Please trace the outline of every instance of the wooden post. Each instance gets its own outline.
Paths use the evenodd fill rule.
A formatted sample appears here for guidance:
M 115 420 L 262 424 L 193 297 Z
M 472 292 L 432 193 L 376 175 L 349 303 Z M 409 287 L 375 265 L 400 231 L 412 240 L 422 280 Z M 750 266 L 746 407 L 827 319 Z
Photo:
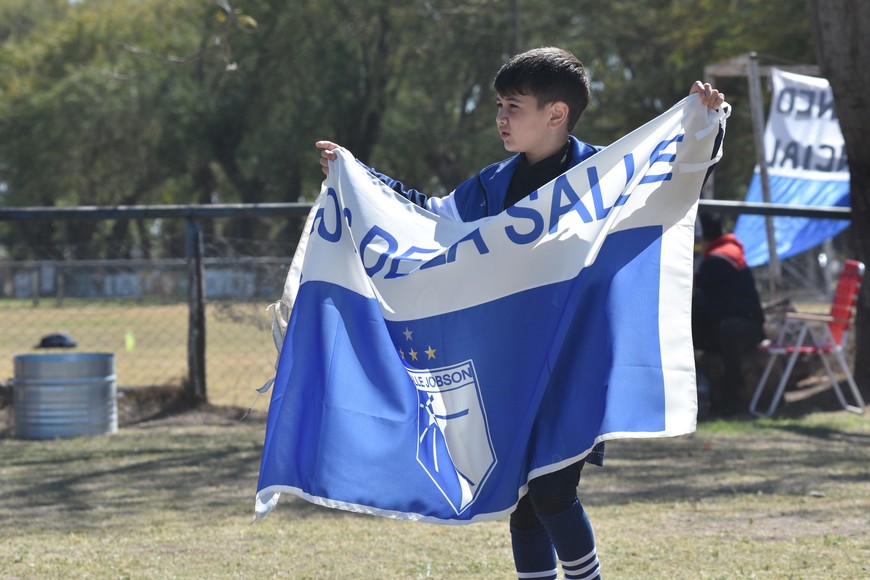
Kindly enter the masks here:
M 55 261 L 55 276 L 56 298 L 56 305 L 58 308 L 63 307 L 65 292 L 65 280 L 66 274 L 62 261 Z
M 39 305 L 40 291 L 41 284 L 40 271 L 40 267 L 37 263 L 33 268 L 31 272 L 32 307 L 33 305 L 35 307 Z
M 749 56 L 749 88 L 751 107 L 753 132 L 763 200 L 767 204 L 771 203 L 770 188 L 763 134 L 764 124 L 763 101 L 758 67 L 757 54 L 753 52 Z M 775 229 L 772 216 L 765 216 L 765 222 L 769 252 L 769 277 L 770 299 L 775 301 L 781 282 L 781 268 L 776 249 Z
M 200 222 L 189 216 L 185 223 L 186 253 L 187 258 L 189 286 L 188 290 L 189 304 L 188 351 L 188 363 L 189 375 L 186 387 L 186 393 L 191 400 L 198 402 L 207 402 L 206 386 L 205 347 L 206 342 L 205 331 L 205 292 L 203 258 L 203 236 Z
M 511 5 L 513 16 L 513 54 L 515 55 L 521 52 L 522 43 L 521 42 L 521 15 L 520 11 L 519 0 L 513 0 Z

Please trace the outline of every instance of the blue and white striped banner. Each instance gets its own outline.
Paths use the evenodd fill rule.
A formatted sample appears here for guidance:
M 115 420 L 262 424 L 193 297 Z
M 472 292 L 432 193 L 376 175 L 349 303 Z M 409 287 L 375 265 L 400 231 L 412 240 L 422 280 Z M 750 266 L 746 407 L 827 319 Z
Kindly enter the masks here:
M 467 223 L 440 218 L 400 197 L 366 172 L 346 150 L 340 150 L 309 219 L 289 274 L 277 315 L 288 314 L 269 413 L 256 504 L 258 517 L 267 514 L 284 491 L 318 504 L 377 515 L 441 523 L 466 523 L 502 517 L 515 506 L 529 479 L 582 459 L 597 442 L 616 438 L 677 436 L 695 430 L 696 390 L 690 320 L 695 216 L 700 190 L 724 113 L 708 112 L 695 94 L 497 216 Z
M 776 204 L 850 207 L 850 176 L 843 137 L 836 114 L 831 87 L 826 79 L 771 69 L 773 89 L 770 111 L 764 134 L 764 138 L 771 202 Z M 847 220 L 777 216 L 773 218 L 776 252 L 781 260 L 809 250 L 841 232 L 851 223 Z M 760 215 L 744 214 L 737 219 L 734 233 L 743 244 L 748 265 L 754 267 L 766 264 L 770 260 L 765 217 Z M 747 202 L 763 202 L 760 172 L 757 165 L 746 196 Z

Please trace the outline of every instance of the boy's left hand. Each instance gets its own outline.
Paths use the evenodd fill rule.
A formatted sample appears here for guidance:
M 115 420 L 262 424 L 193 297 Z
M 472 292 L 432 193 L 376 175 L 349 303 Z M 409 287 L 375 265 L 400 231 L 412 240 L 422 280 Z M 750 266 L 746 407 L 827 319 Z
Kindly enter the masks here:
M 702 102 L 708 109 L 718 109 L 724 102 L 724 94 L 715 89 L 708 83 L 703 83 L 700 81 L 696 81 L 691 88 L 689 94 L 698 93 Z

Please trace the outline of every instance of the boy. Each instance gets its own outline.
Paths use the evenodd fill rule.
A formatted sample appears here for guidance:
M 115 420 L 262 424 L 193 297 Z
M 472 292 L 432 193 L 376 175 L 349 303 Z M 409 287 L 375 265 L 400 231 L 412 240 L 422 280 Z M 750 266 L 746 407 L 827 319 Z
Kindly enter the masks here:
M 369 168 L 370 172 L 401 195 L 439 215 L 456 220 L 469 221 L 496 215 L 595 153 L 600 149 L 577 140 L 570 132 L 589 103 L 590 93 L 588 78 L 582 63 L 570 52 L 558 48 L 548 47 L 531 50 L 513 57 L 499 70 L 494 81 L 497 109 L 496 124 L 506 150 L 517 155 L 487 167 L 443 198 L 429 197 Z M 576 493 L 584 462 L 602 465 L 604 452 L 603 444 L 599 444 L 581 461 L 555 472 L 528 481 L 528 491 L 510 517 L 511 542 L 518 578 L 557 579 L 557 554 L 566 579 L 594 579 L 600 576 L 592 528 Z M 708 108 L 719 108 L 725 97 L 710 86 L 696 81 L 690 92 L 697 93 Z M 335 158 L 336 143 L 318 140 L 315 147 L 322 149 L 320 162 L 323 172 L 328 175 L 328 161 Z

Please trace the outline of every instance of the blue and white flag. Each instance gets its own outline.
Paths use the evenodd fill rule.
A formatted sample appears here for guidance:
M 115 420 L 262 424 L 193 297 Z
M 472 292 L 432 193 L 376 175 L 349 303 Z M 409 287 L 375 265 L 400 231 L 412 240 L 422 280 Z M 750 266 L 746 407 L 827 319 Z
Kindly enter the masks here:
M 321 505 L 396 518 L 441 523 L 466 523 L 499 518 L 511 511 L 526 490 L 528 480 L 583 459 L 597 442 L 615 438 L 676 436 L 694 431 L 696 420 L 696 384 L 690 321 L 695 217 L 699 193 L 724 113 L 708 112 L 695 94 L 496 216 L 466 223 L 441 218 L 393 193 L 341 149 L 309 217 L 277 310 L 280 317 L 289 312 L 269 410 L 256 503 L 257 516 L 268 514 L 284 491 Z
M 771 69 L 773 93 L 768 120 L 763 135 L 772 204 L 850 207 L 850 176 L 843 137 L 836 114 L 831 86 L 826 79 Z M 846 220 L 775 216 L 773 222 L 777 257 L 784 259 L 811 249 L 843 231 L 851 222 Z M 747 264 L 754 267 L 767 263 L 770 257 L 764 216 L 744 214 L 737 219 L 734 235 L 743 242 Z M 745 201 L 763 202 L 760 173 L 757 165 Z

